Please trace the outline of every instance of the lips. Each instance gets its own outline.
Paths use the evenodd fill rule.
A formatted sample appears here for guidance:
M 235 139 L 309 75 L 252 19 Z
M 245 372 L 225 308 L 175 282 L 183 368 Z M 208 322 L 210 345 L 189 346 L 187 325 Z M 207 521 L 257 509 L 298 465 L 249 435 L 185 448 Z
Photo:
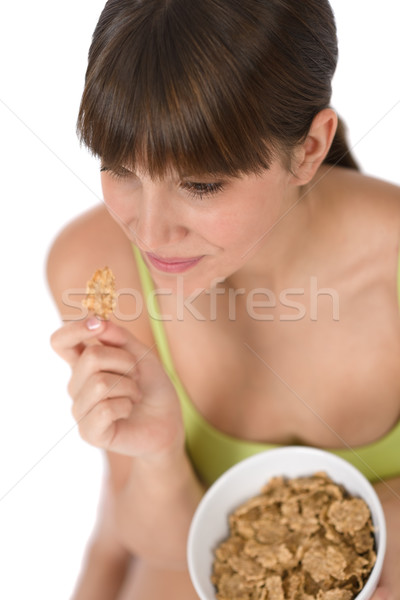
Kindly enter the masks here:
M 180 273 L 188 270 L 198 264 L 204 256 L 193 257 L 187 258 L 177 257 L 167 258 L 163 258 L 151 253 L 146 252 L 145 255 L 148 261 L 157 269 L 164 272 L 171 273 Z

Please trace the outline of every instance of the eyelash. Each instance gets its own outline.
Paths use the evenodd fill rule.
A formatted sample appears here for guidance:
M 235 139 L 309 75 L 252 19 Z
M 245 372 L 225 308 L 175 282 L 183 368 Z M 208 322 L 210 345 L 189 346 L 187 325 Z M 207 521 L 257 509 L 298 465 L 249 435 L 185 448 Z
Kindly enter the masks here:
M 222 182 L 209 183 L 191 182 L 184 182 L 180 184 L 181 189 L 185 190 L 191 197 L 196 199 L 201 200 L 205 197 L 209 197 L 214 195 L 223 190 L 224 186 Z M 108 172 L 113 177 L 118 180 L 126 179 L 133 175 L 132 172 L 122 167 L 117 170 L 103 165 L 100 169 L 101 172 Z
M 222 182 L 212 183 L 185 182 L 180 184 L 180 187 L 186 191 L 190 196 L 196 199 L 202 200 L 206 196 L 210 197 L 222 191 L 224 186 Z
M 101 166 L 100 171 L 101 172 L 106 172 L 110 174 L 113 178 L 121 180 L 122 179 L 127 179 L 128 177 L 133 175 L 131 172 L 126 169 L 122 167 L 121 166 L 118 170 L 105 166 Z

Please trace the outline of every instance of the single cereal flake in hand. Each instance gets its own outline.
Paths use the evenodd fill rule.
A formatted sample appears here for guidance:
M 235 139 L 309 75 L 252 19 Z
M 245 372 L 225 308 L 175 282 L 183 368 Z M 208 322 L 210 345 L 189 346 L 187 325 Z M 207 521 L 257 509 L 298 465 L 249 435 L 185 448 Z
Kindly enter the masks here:
M 116 302 L 115 277 L 110 268 L 106 266 L 102 269 L 96 270 L 91 279 L 87 282 L 86 291 L 86 296 L 82 301 L 82 305 L 88 308 L 88 310 L 94 312 L 95 315 L 103 319 L 108 319 L 115 308 Z

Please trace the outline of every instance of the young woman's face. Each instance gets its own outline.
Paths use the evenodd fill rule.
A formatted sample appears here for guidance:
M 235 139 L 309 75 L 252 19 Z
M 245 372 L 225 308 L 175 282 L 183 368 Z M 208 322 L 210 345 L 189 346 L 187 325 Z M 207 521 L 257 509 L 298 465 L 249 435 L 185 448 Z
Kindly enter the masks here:
M 225 279 L 243 267 L 256 268 L 262 257 L 263 241 L 268 237 L 268 233 L 288 206 L 295 187 L 290 184 L 291 176 L 276 160 L 271 168 L 260 175 L 248 175 L 238 178 L 191 176 L 181 179 L 172 174 L 161 180 L 153 180 L 144 173 L 121 168 L 119 172 L 112 172 L 105 165 L 102 169 L 102 184 L 105 203 L 110 213 L 121 226 L 129 238 L 140 250 L 157 285 L 174 287 L 177 275 L 184 278 L 186 292 L 200 287 L 208 289 L 219 279 Z

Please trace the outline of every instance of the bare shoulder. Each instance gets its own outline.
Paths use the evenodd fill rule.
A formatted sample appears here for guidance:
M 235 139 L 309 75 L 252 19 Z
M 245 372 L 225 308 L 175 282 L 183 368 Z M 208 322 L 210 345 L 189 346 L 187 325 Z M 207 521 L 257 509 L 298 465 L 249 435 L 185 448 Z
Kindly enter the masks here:
M 323 167 L 310 192 L 310 205 L 312 213 L 315 217 L 315 225 L 322 257 L 327 262 L 338 281 L 347 281 L 355 297 L 362 297 L 378 304 L 387 306 L 386 314 L 398 317 L 397 275 L 400 243 L 400 186 L 372 177 L 351 169 Z
M 350 256 L 356 256 L 360 259 L 389 260 L 397 261 L 400 238 L 400 187 L 394 184 L 361 173 L 355 170 L 335 167 L 330 169 L 325 166 L 318 175 L 310 194 L 311 199 L 310 203 L 318 225 L 335 247 L 335 251 L 340 251 L 339 245 L 343 246 Z
M 82 214 L 64 227 L 53 243 L 48 255 L 47 266 L 47 275 L 49 286 L 63 320 L 78 318 L 81 311 L 80 304 L 87 282 L 96 269 L 107 266 L 111 268 L 116 278 L 117 290 L 132 290 L 136 293 L 140 292 L 141 286 L 130 242 L 120 227 L 112 218 L 104 206 L 100 205 Z M 151 341 L 147 320 L 143 310 L 139 316 L 133 304 L 135 300 L 134 294 L 125 294 L 119 302 L 121 306 L 121 314 L 135 316 L 131 319 L 123 318 L 120 324 L 130 329 L 145 343 Z
M 59 296 L 59 292 L 67 286 L 76 287 L 84 285 L 94 270 L 107 264 L 114 270 L 117 264 L 121 264 L 121 254 L 126 256 L 129 249 L 129 241 L 124 238 L 123 233 L 109 215 L 104 207 L 100 205 L 84 213 L 65 226 L 58 235 L 49 251 L 47 263 L 47 274 L 50 287 L 56 301 Z
M 346 219 L 351 227 L 354 219 L 366 226 L 370 223 L 372 229 L 386 226 L 395 234 L 400 232 L 400 186 L 362 173 L 353 169 L 337 168 L 327 170 L 322 176 L 327 181 L 321 186 L 327 194 L 334 210 L 338 210 Z

